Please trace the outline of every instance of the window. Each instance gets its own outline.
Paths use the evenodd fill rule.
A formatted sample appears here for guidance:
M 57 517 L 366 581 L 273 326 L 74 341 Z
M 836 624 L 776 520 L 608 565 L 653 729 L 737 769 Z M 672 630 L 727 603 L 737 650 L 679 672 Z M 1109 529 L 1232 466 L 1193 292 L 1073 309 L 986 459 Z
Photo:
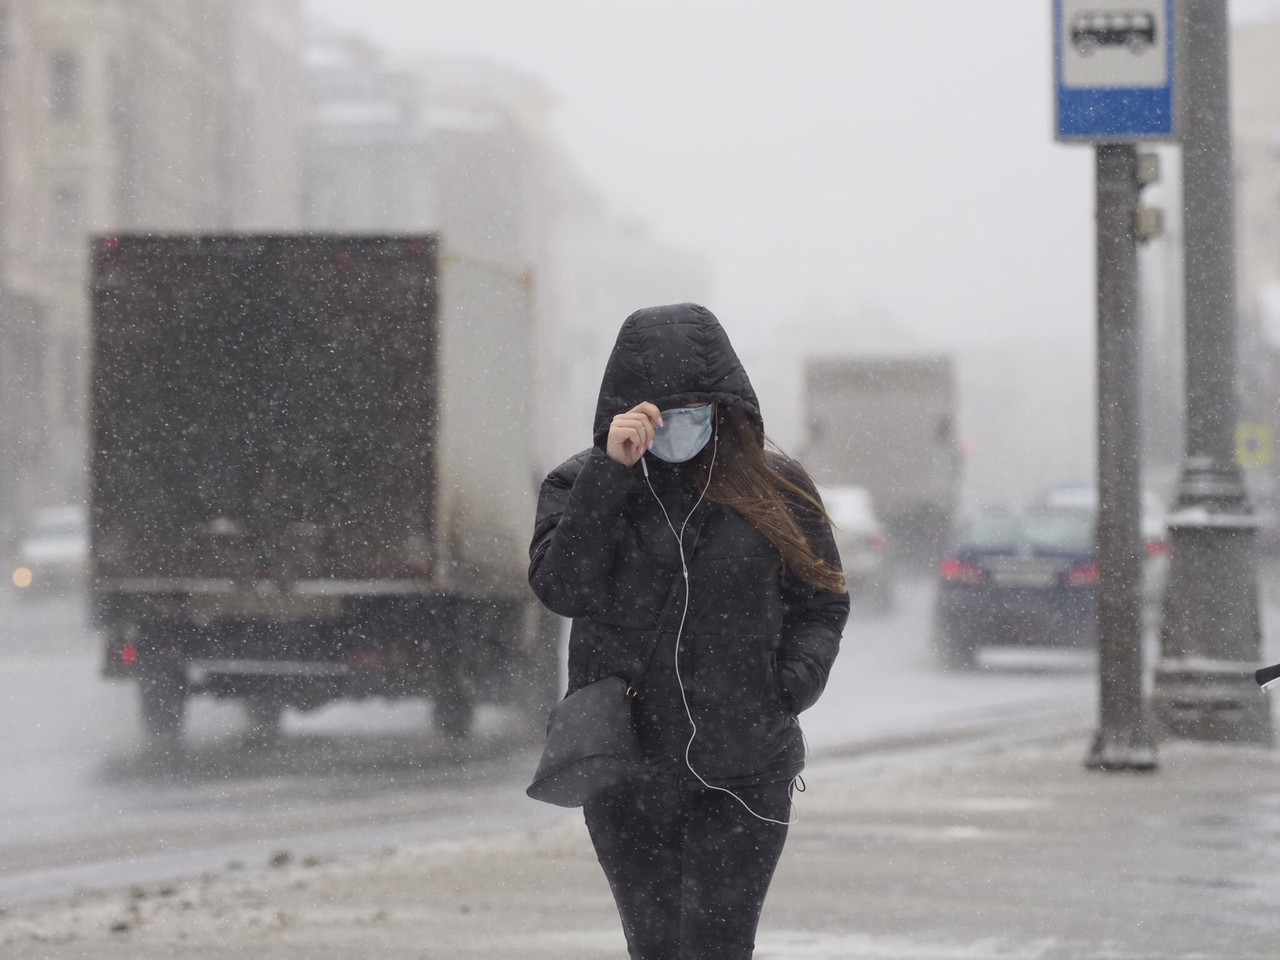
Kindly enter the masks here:
M 60 388 L 59 398 L 61 421 L 65 426 L 74 427 L 79 423 L 81 412 L 81 398 L 84 392 L 83 383 L 85 372 L 82 356 L 77 343 L 70 339 L 62 339 L 58 345 L 58 381 Z
M 50 66 L 50 109 L 54 119 L 62 121 L 73 119 L 77 114 L 79 109 L 79 70 L 78 63 L 74 55 L 64 51 L 53 55 Z
M 72 256 L 79 252 L 81 241 L 81 201 L 79 189 L 69 186 L 61 186 L 52 191 L 51 232 L 52 247 L 55 254 L 61 257 Z

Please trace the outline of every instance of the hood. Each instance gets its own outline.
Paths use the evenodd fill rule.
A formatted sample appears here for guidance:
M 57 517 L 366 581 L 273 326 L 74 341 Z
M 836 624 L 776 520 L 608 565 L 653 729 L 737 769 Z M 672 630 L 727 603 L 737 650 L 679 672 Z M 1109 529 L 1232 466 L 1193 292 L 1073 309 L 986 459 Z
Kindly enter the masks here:
M 612 418 L 646 400 L 662 409 L 701 402 L 716 402 L 740 408 L 763 430 L 757 396 L 722 326 L 710 310 L 693 302 L 644 308 L 633 313 L 624 321 L 605 368 L 594 420 L 593 439 L 603 449 Z

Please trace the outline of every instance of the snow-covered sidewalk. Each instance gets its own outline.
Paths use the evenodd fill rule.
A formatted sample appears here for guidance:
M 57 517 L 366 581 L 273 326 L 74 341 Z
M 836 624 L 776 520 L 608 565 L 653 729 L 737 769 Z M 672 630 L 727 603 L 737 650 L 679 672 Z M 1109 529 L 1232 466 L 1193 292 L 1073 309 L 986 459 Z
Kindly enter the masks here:
M 1084 770 L 1085 742 L 1018 747 L 926 771 L 888 771 L 867 782 L 813 772 L 767 905 L 757 947 L 758 960 L 1016 958 L 1275 957 L 1276 904 L 1280 899 L 1280 759 L 1272 750 L 1169 742 L 1160 748 L 1161 768 L 1150 774 L 1104 774 Z M 0 954 L 9 960 L 68 958 L 143 960 L 178 957 L 421 960 L 591 960 L 626 956 L 613 906 L 576 811 L 551 826 L 489 838 L 407 846 L 373 857 L 336 862 L 295 862 L 282 854 L 274 865 L 199 881 L 92 895 L 0 916 Z

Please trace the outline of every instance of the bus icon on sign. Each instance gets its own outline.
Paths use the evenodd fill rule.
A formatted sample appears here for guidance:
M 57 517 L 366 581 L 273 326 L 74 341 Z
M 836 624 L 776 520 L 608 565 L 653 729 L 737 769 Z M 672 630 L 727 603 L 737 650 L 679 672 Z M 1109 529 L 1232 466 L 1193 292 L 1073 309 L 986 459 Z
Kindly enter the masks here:
M 1081 56 L 1089 56 L 1099 47 L 1124 47 L 1138 55 L 1156 43 L 1156 18 L 1148 11 L 1084 11 L 1073 17 L 1070 26 L 1070 42 Z

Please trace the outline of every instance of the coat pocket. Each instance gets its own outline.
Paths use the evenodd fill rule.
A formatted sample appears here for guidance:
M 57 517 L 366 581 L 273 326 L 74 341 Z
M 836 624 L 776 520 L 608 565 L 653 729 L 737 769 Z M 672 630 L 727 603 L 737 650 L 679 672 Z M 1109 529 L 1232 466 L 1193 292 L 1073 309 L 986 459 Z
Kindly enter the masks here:
M 738 705 L 742 708 L 757 709 L 762 706 L 778 703 L 772 691 L 774 676 L 766 638 L 759 635 L 687 635 L 681 642 L 681 664 L 689 689 L 702 702 L 713 704 Z

